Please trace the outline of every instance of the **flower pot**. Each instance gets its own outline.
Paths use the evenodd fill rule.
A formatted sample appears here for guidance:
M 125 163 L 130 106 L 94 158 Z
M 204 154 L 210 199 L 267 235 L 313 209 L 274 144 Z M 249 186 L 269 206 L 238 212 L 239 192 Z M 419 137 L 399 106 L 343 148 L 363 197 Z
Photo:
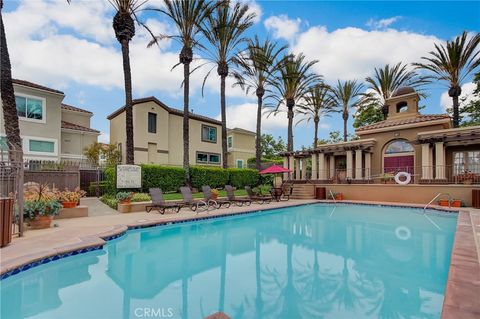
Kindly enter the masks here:
M 451 207 L 461 207 L 462 201 L 460 200 L 452 200 L 451 205 Z
M 49 228 L 53 219 L 53 216 L 47 216 L 43 215 L 41 216 L 37 216 L 29 221 L 30 227 L 32 229 L 42 229 Z
M 449 205 L 449 200 L 443 199 L 445 200 L 439 200 L 438 203 L 440 206 L 444 206 L 448 207 Z
M 63 209 L 64 208 L 72 208 L 76 207 L 78 203 L 76 202 L 62 202 Z
M 336 194 L 335 196 L 335 200 L 344 200 L 344 195 L 342 194 Z
M 215 200 L 218 199 L 218 194 L 214 194 L 212 192 L 211 196 L 211 199 Z
M 123 200 L 120 200 L 120 204 L 130 204 L 131 202 L 131 198 Z

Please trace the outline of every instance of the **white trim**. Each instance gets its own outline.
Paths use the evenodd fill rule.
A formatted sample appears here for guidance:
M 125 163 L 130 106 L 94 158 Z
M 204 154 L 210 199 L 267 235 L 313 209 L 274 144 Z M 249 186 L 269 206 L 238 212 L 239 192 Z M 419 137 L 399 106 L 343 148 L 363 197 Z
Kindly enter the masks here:
M 255 150 L 249 149 L 234 148 L 230 148 L 229 147 L 228 152 L 241 152 L 246 153 L 255 154 Z
M 233 135 L 227 135 L 227 150 L 229 151 L 233 150 L 234 146 L 233 148 L 234 143 L 233 145 L 234 140 Z M 230 148 L 228 145 L 228 140 L 230 137 L 232 142 Z
M 16 93 L 15 91 L 14 95 L 19 97 L 23 97 L 27 99 L 31 98 L 32 99 L 42 100 L 42 120 L 32 119 L 20 116 L 18 116 L 19 120 L 27 122 L 39 123 L 46 124 L 47 113 L 46 110 L 46 99 L 42 97 L 27 94 L 21 93 Z
M 22 145 L 24 152 L 24 154 L 33 155 L 38 155 L 51 157 L 53 156 L 58 157 L 58 140 L 56 139 L 42 137 L 32 136 L 21 136 L 22 138 Z M 49 142 L 53 142 L 54 144 L 54 153 L 44 152 L 30 151 L 29 146 L 30 140 L 44 141 Z
M 66 94 L 58 92 L 54 92 L 50 90 L 46 90 L 41 88 L 31 86 L 18 83 L 13 83 L 14 88 L 16 86 L 17 86 L 28 89 L 32 90 L 36 90 L 44 92 L 49 94 L 53 94 L 63 96 Z
M 82 160 L 86 159 L 86 156 L 78 154 L 63 154 L 63 153 L 59 155 L 61 156 L 59 157 L 64 158 L 81 159 Z
M 84 134 L 95 135 L 99 136 L 100 134 L 100 132 L 94 132 L 78 130 L 63 128 L 61 128 L 61 132 L 71 133 L 78 134 Z

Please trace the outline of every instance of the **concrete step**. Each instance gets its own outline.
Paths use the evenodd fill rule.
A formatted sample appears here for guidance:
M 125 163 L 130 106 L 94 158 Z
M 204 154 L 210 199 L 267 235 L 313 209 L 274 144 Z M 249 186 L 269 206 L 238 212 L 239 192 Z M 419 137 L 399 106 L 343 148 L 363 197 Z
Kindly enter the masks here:
M 293 185 L 292 196 L 290 196 L 294 199 L 311 199 L 315 198 L 315 186 L 311 184 L 295 184 Z

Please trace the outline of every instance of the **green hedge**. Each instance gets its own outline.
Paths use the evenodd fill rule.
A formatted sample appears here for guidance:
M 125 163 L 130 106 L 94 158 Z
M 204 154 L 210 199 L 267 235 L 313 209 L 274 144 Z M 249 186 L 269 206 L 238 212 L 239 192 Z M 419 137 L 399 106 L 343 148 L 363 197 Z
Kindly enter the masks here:
M 149 188 L 157 187 L 161 188 L 165 192 L 174 192 L 178 191 L 179 187 L 186 185 L 185 175 L 185 171 L 183 168 L 173 167 L 167 167 L 158 165 L 150 164 L 141 164 L 142 170 L 142 187 L 143 191 L 148 192 Z
M 100 182 L 102 183 L 103 182 L 105 186 L 105 192 L 112 195 L 116 194 L 116 186 L 115 182 L 116 176 L 116 171 L 115 167 L 109 167 L 105 169 L 104 173 L 105 177 L 105 181 Z
M 217 167 L 213 167 L 191 166 L 190 171 L 191 181 L 192 187 L 198 188 L 200 190 L 203 185 L 208 185 L 214 188 L 222 187 L 228 183 L 229 179 L 229 171 L 222 168 Z
M 238 189 L 242 189 L 246 186 L 254 186 L 258 184 L 259 179 L 259 175 L 257 170 L 253 169 L 243 169 L 231 168 L 228 169 L 229 173 L 229 183 Z

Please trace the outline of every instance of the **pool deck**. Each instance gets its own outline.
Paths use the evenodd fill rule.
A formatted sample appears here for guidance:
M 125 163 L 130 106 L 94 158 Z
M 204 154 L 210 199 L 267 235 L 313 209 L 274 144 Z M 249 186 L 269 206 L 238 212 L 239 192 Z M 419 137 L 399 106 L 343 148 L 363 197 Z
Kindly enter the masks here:
M 47 229 L 26 231 L 23 237 L 14 238 L 10 245 L 0 249 L 0 275 L 35 261 L 64 253 L 92 247 L 104 246 L 106 238 L 124 233 L 129 228 L 150 226 L 174 222 L 194 220 L 207 217 L 212 218 L 222 216 L 235 215 L 248 212 L 294 206 L 312 203 L 333 201 L 303 200 L 292 200 L 284 202 L 273 202 L 269 204 L 253 204 L 249 206 L 225 208 L 196 213 L 184 208 L 178 214 L 170 213 L 163 215 L 145 212 L 122 214 L 112 214 L 79 218 L 54 220 L 55 227 Z M 442 314 L 442 318 L 480 318 L 480 252 L 480 209 L 466 208 L 461 208 L 458 219 L 451 260 Z M 342 203 L 418 207 L 423 205 L 379 202 L 353 201 L 342 201 Z

